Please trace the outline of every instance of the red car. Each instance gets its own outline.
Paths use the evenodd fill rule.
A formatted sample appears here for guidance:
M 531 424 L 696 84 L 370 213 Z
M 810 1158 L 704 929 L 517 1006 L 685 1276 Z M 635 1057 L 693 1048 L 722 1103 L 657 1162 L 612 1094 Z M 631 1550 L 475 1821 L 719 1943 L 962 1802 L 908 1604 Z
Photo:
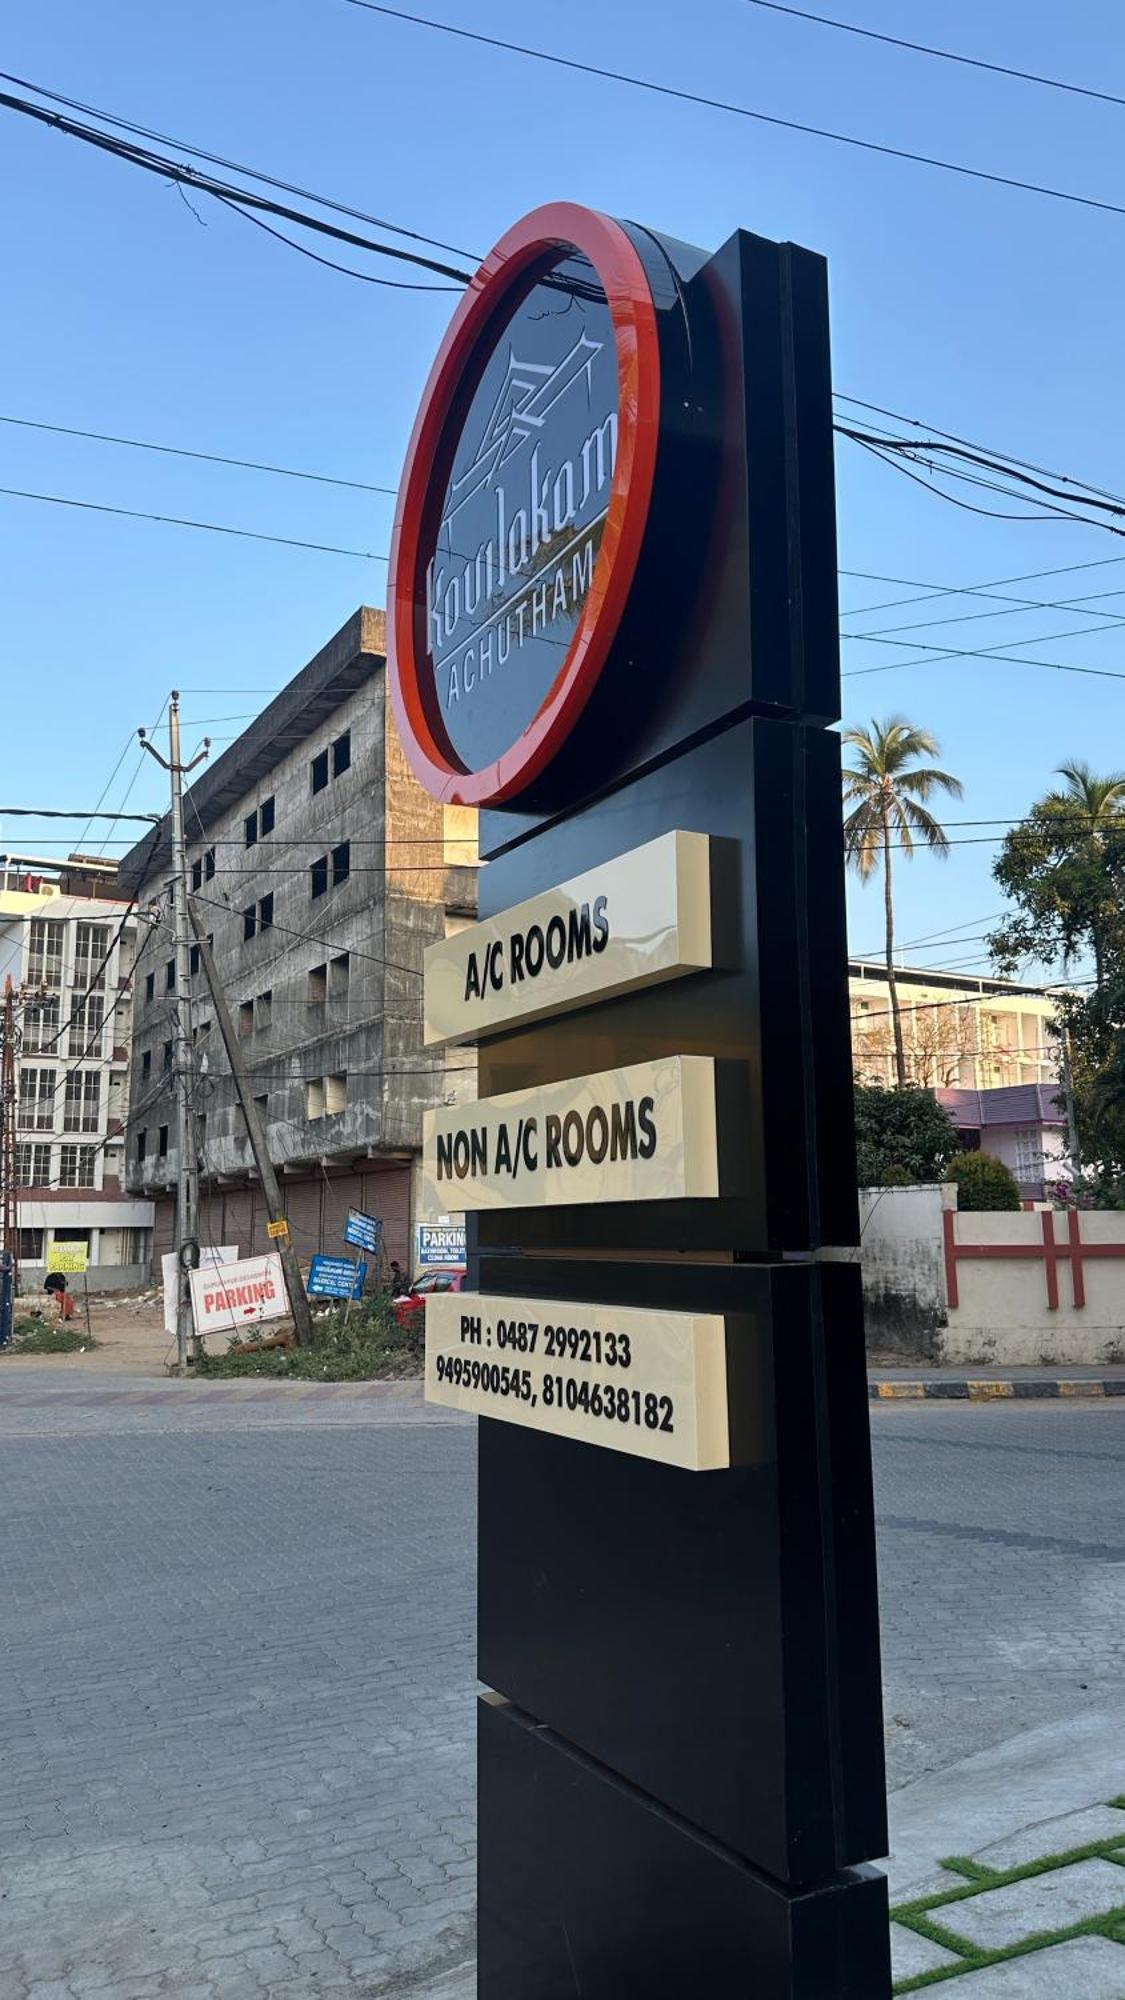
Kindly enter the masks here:
M 413 1280 L 409 1290 L 393 1301 L 393 1311 L 397 1323 L 401 1326 L 419 1323 L 415 1316 L 424 1317 L 426 1297 L 436 1293 L 461 1292 L 467 1274 L 460 1268 L 431 1268 L 422 1273 Z

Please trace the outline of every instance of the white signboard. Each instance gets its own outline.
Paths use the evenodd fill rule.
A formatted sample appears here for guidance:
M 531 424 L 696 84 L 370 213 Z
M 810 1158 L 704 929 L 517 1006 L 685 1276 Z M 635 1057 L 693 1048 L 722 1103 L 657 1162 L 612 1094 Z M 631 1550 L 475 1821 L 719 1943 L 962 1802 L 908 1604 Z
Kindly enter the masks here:
M 710 855 L 707 835 L 675 830 L 432 946 L 424 954 L 425 1041 L 428 1045 L 469 1040 L 517 1023 L 535 1020 L 639 987 L 663 981 L 712 965 Z
M 718 1196 L 716 1065 L 711 1057 L 676 1055 L 657 1060 L 486 1098 L 477 1103 L 437 1108 L 424 1114 L 422 1211 L 428 1217 L 449 1209 L 481 1210 Z
M 164 1320 L 165 1331 L 173 1338 L 176 1333 L 177 1283 L 177 1268 L 178 1260 L 175 1253 L 168 1253 L 161 1256 Z M 209 1270 L 218 1265 L 234 1263 L 239 1257 L 238 1246 L 201 1246 L 199 1270 Z
M 240 1332 L 257 1324 L 287 1315 L 289 1308 L 280 1254 L 269 1254 L 193 1271 L 191 1278 L 192 1305 L 196 1332 L 201 1338 L 207 1334 Z
M 443 1216 L 431 1223 L 420 1222 L 415 1225 L 415 1267 L 417 1271 L 443 1267 L 464 1269 L 466 1264 L 467 1239 L 464 1221 L 454 1224 L 449 1216 Z
M 508 1297 L 435 1294 L 426 1299 L 426 1400 L 691 1470 L 725 1469 L 731 1462 L 727 1392 L 725 1326 L 722 1316 Z

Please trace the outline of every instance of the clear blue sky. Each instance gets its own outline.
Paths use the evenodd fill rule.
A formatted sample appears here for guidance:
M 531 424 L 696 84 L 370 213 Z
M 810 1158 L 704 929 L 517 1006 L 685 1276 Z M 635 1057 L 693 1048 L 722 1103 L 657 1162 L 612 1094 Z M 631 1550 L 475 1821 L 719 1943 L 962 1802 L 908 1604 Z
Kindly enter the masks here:
M 837 388 L 1119 490 L 1125 221 L 654 98 L 438 35 L 328 0 L 201 0 L 177 9 L 111 0 L 9 0 L 3 66 L 25 77 L 481 253 L 516 215 L 546 198 L 575 198 L 710 246 L 740 225 L 816 247 L 829 256 Z M 412 415 L 452 300 L 366 286 L 317 267 L 210 202 L 193 215 L 175 190 L 72 141 L 0 112 L 5 294 L 1 412 L 396 484 Z M 193 743 L 206 718 L 242 716 L 298 669 L 360 601 L 383 602 L 384 564 L 281 549 L 0 498 L 0 664 L 5 692 L 2 779 L 6 802 L 93 806 L 134 726 L 153 721 L 170 684 L 192 690 L 184 704 Z M 440 17 L 800 119 L 1123 201 L 1124 110 L 941 64 L 725 0 L 671 8 L 588 0 L 530 10 L 512 0 L 432 0 Z M 848 721 L 900 708 L 935 732 L 966 793 L 948 817 L 976 821 L 1020 814 L 1065 754 L 1121 765 L 1125 685 L 980 660 L 950 661 L 846 681 Z M 0 483 L 385 552 L 392 501 L 19 430 L 0 425 Z M 1087 528 L 986 521 L 946 505 L 841 441 L 838 456 L 841 566 L 954 586 L 1115 556 L 1125 544 Z M 848 19 L 1125 93 L 1125 25 L 1111 0 L 898 7 L 888 0 L 847 0 Z M 995 847 L 977 843 L 899 869 L 899 931 L 903 942 L 993 914 L 1001 902 L 988 870 Z M 908 635 L 975 646 L 1011 641 L 1044 658 L 1121 667 L 1119 628 L 1052 609 Z M 1023 586 L 1027 596 L 1062 598 L 1121 585 L 1107 612 L 1125 616 L 1125 566 Z M 852 948 L 879 945 L 880 897 L 852 885 Z M 946 601 L 843 622 L 854 631 L 987 606 Z M 893 586 L 844 579 L 845 610 L 909 594 Z M 849 643 L 844 664 L 854 670 L 900 656 L 882 646 Z M 977 941 L 909 952 L 916 959 L 978 961 Z M 156 767 L 138 776 L 130 805 L 162 804 Z M 60 832 L 1 820 L 4 841 Z M 131 748 L 109 796 L 117 804 L 137 762 Z M 219 740 L 242 724 L 206 722 Z

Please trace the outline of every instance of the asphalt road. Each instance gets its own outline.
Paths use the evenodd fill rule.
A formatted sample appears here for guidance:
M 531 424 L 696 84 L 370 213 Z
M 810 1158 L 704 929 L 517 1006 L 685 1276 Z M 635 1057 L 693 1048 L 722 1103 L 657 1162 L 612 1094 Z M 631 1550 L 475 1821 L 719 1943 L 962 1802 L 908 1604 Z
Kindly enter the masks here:
M 0 1731 L 6 1749 L 0 1803 L 0 1992 L 9 2000 L 253 1999 L 257 1996 L 451 1994 L 472 1947 L 473 1426 L 360 1390 L 108 1383 L 0 1363 Z M 1121 1703 L 1125 1552 L 1120 1501 L 1125 1404 L 890 1405 L 873 1409 L 891 1785 L 897 1785 L 1039 1722 Z

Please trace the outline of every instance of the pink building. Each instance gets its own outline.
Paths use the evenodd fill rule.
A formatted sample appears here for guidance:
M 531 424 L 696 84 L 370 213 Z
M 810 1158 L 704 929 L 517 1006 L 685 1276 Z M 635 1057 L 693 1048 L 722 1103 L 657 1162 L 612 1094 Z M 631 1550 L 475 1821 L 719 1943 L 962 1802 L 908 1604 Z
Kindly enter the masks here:
M 1027 1083 L 980 1089 L 938 1087 L 934 1095 L 950 1113 L 966 1147 L 995 1155 L 1011 1169 L 1025 1200 L 1043 1199 L 1049 1183 L 1070 1177 L 1065 1115 L 1059 1084 Z

